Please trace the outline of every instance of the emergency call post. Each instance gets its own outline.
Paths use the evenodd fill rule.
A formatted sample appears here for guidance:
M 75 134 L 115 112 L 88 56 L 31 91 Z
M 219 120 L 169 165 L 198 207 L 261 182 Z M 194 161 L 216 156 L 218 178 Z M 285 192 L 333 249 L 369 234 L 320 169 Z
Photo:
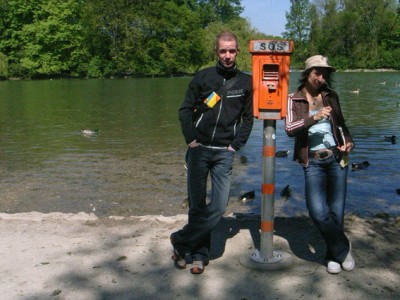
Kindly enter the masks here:
M 293 51 L 293 42 L 284 40 L 252 40 L 249 44 L 249 50 L 252 55 L 253 96 L 253 113 L 256 118 L 261 119 L 279 120 L 285 118 L 287 113 L 287 102 L 290 65 L 290 56 Z

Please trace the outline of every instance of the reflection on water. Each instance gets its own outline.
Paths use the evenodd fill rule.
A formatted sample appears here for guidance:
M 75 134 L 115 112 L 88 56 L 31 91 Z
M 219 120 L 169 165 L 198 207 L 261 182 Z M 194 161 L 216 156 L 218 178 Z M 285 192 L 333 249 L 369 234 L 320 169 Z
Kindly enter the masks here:
M 190 78 L 160 78 L 155 79 L 97 80 L 8 81 L 0 83 L 0 185 L 0 211 L 9 213 L 35 210 L 44 212 L 59 211 L 67 212 L 92 211 L 100 216 L 113 215 L 168 214 L 186 213 L 181 204 L 186 195 L 184 161 L 185 147 L 176 115 Z M 369 169 L 350 173 L 347 210 L 361 214 L 367 214 L 383 211 L 398 215 L 400 197 L 395 190 L 400 187 L 399 172 L 399 145 L 384 141 L 384 135 L 399 135 L 400 112 L 399 103 L 400 87 L 396 85 L 399 73 L 337 73 L 335 79 L 335 87 L 339 94 L 343 111 L 357 146 L 351 157 L 352 162 L 370 161 Z M 261 156 L 263 121 L 257 120 L 248 143 L 236 156 L 247 156 L 247 164 L 235 162 L 230 211 L 259 211 L 262 164 Z M 285 135 L 282 121 L 277 121 L 277 150 L 290 150 L 289 157 L 276 158 L 275 199 L 276 215 L 294 215 L 306 213 L 304 201 L 303 175 L 301 167 L 292 161 L 293 140 Z M 236 201 L 239 195 L 252 190 L 256 190 L 256 200 L 245 206 Z M 289 183 L 293 193 L 287 201 L 280 199 L 280 190 Z M 298 73 L 291 73 L 290 89 L 294 90 L 297 83 Z M 83 129 L 100 129 L 96 134 L 86 136 L 81 134 Z M 349 93 L 356 88 L 360 89 L 359 94 Z

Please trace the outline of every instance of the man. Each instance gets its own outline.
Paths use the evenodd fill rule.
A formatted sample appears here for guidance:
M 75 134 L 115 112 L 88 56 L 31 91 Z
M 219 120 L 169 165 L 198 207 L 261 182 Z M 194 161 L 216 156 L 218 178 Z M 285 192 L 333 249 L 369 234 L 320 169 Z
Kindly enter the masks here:
M 183 103 L 179 111 L 179 118 L 185 140 L 188 145 L 186 157 L 187 168 L 187 184 L 189 204 L 188 223 L 180 230 L 171 234 L 171 242 L 174 248 L 172 258 L 176 267 L 183 270 L 187 263 L 191 263 L 190 271 L 194 274 L 201 274 L 209 261 L 210 237 L 211 231 L 218 223 L 224 214 L 228 203 L 234 154 L 245 144 L 251 132 L 253 124 L 252 101 L 252 80 L 250 75 L 245 74 L 237 69 L 235 61 L 239 51 L 238 39 L 232 32 L 222 32 L 216 39 L 215 50 L 218 57 L 217 65 L 200 71 L 196 74 L 190 83 Z M 207 200 L 207 175 L 211 173 L 211 188 L 210 199 Z

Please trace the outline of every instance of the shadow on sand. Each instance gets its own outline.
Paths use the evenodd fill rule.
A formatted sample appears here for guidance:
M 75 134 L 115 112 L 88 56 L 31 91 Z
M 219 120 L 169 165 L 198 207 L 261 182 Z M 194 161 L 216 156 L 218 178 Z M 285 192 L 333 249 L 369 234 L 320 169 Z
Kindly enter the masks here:
M 289 249 L 296 257 L 303 260 L 322 264 L 326 249 L 323 241 L 317 229 L 309 218 L 305 217 L 299 218 L 289 218 L 277 217 L 274 221 L 274 235 L 282 238 L 287 241 Z M 248 230 L 253 242 L 254 248 L 260 249 L 261 234 L 260 233 L 260 215 L 256 214 L 234 214 L 233 217 L 223 217 L 220 222 L 213 231 L 211 235 L 211 259 L 216 259 L 223 256 L 227 240 L 234 237 L 241 230 Z M 280 247 L 283 245 L 275 245 L 274 246 Z

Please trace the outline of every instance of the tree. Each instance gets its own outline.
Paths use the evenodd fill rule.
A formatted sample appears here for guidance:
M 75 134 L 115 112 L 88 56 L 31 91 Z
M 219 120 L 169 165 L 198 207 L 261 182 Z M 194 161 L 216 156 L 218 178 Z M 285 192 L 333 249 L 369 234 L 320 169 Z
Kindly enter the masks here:
M 242 54 L 237 58 L 244 68 L 250 70 L 250 56 L 246 55 L 248 40 L 252 37 L 261 38 L 240 15 L 243 10 L 240 0 L 68 0 L 0 0 L 0 53 L 4 54 L 1 58 L 8 66 L 8 75 L 23 77 L 74 76 L 98 77 L 128 75 L 148 76 L 192 73 L 205 66 L 215 64 L 215 53 L 213 47 L 216 35 L 223 30 L 231 30 L 238 34 L 242 47 Z
M 79 17 L 79 8 L 82 0 L 34 0 L 30 1 L 22 0 L 10 0 L 0 2 L 0 15 L 1 19 L 0 24 L 0 51 L 7 55 L 9 67 L 9 73 L 14 76 L 33 77 L 37 76 L 50 75 L 69 74 L 79 66 L 85 53 L 81 46 L 82 40 L 81 27 Z
M 310 7 L 310 17 L 311 21 L 309 37 L 309 44 L 308 51 L 310 55 L 319 53 L 318 46 L 318 40 L 319 42 L 322 38 L 321 23 L 317 10 L 316 6 L 312 4 Z
M 318 45 L 318 51 L 324 55 L 330 57 L 331 63 L 337 66 L 349 66 L 348 53 L 352 47 L 353 42 L 356 42 L 356 34 L 357 30 L 355 27 L 356 22 L 350 20 L 355 17 L 345 13 L 340 8 L 338 0 L 328 0 L 326 1 L 318 1 L 316 5 L 317 11 L 319 11 L 321 21 L 320 26 L 321 36 L 320 34 L 319 39 L 314 42 Z
M 203 41 L 204 31 L 200 25 L 200 17 L 185 4 L 180 5 L 173 1 L 166 1 L 162 3 L 155 1 L 144 8 L 144 15 L 149 24 L 151 30 L 146 33 L 143 46 L 146 51 L 146 60 L 145 65 L 151 67 L 151 73 L 156 74 L 167 74 L 184 73 L 188 71 L 194 71 L 201 67 L 206 61 L 205 46 Z M 135 57 L 140 61 L 143 57 Z
M 312 16 L 310 10 L 310 5 L 309 0 L 290 0 L 291 5 L 290 7 L 290 11 L 286 12 L 286 16 L 287 22 L 285 26 L 285 32 L 283 33 L 283 37 L 294 41 L 295 47 L 295 51 L 293 55 L 293 63 L 298 65 L 303 62 L 309 55 L 308 48 L 308 44 L 310 36 L 310 32 L 312 20 Z
M 7 56 L 10 75 L 17 76 L 25 76 L 20 66 L 20 60 L 23 56 L 23 45 L 22 28 L 25 24 L 29 24 L 33 21 L 34 15 L 34 9 L 38 4 L 40 0 L 25 1 L 21 0 L 4 0 L 0 2 L 0 51 Z
M 190 8 L 194 11 L 199 15 L 202 28 L 207 28 L 208 24 L 219 21 L 225 23 L 230 21 L 230 20 L 240 16 L 244 9 L 241 5 L 241 0 L 188 0 L 187 2 Z M 179 2 L 179 0 L 175 0 Z
M 242 70 L 251 70 L 251 59 L 247 46 L 249 39 L 264 39 L 269 38 L 251 28 L 249 22 L 239 16 L 243 9 L 239 0 L 34 0 L 0 0 L 0 76 L 26 77 L 73 76 L 98 77 L 128 75 L 163 75 L 192 73 L 200 68 L 215 64 L 215 52 L 213 48 L 215 37 L 222 30 L 232 30 L 238 35 L 241 46 L 241 53 L 238 57 L 238 64 Z M 294 41 L 295 49 L 292 59 L 292 66 L 302 66 L 307 57 L 318 53 L 328 56 L 333 64 L 339 68 L 400 68 L 400 5 L 397 0 L 291 0 L 290 12 L 286 12 L 287 22 L 283 37 Z
M 39 76 L 58 75 L 62 74 L 67 75 L 73 75 L 72 71 L 77 69 L 83 59 L 87 55 L 85 49 L 82 49 L 82 29 L 79 17 L 80 0 L 43 0 L 38 6 L 34 8 L 32 23 L 23 25 L 21 35 L 23 47 L 22 49 L 21 68 L 26 70 L 27 73 L 32 76 Z
M 98 0 L 89 0 L 84 10 L 84 21 L 87 25 L 86 38 L 94 48 L 88 45 L 92 57 L 96 57 L 100 68 L 105 65 L 99 62 L 103 60 L 107 61 L 114 74 L 128 73 L 138 75 L 153 75 L 172 74 L 193 71 L 203 64 L 205 60 L 203 38 L 203 31 L 200 25 L 200 18 L 188 5 L 185 1 L 156 1 Z M 107 74 L 104 69 L 99 71 Z
M 323 53 L 331 58 L 331 62 L 340 68 L 365 68 L 394 67 L 399 65 L 394 57 L 398 58 L 398 54 L 395 54 L 399 44 L 399 38 L 396 39 L 396 30 L 398 30 L 398 14 L 396 14 L 396 0 L 387 1 L 367 0 L 331 0 L 321 1 L 315 1 L 321 20 L 321 37 L 314 43 L 318 44 L 319 53 Z

